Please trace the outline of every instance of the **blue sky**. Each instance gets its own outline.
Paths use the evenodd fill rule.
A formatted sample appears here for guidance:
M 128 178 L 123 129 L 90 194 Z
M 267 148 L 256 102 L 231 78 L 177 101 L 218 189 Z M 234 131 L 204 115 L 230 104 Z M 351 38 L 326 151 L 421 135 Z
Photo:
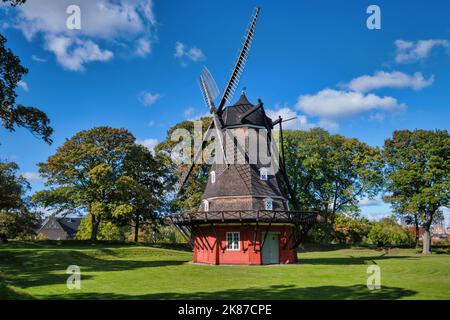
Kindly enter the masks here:
M 12 134 L 0 129 L 0 157 L 16 161 L 33 186 L 33 192 L 44 187 L 37 174 L 36 163 L 44 161 L 68 138 L 80 130 L 102 125 L 127 128 L 143 143 L 150 147 L 165 137 L 167 128 L 180 121 L 194 118 L 207 112 L 197 82 L 200 71 L 206 64 L 221 88 L 226 82 L 254 7 L 261 6 L 261 12 L 252 49 L 240 86 L 247 86 L 247 97 L 254 102 L 260 97 L 273 114 L 298 115 L 298 120 L 290 123 L 290 128 L 307 129 L 318 124 L 332 131 L 378 146 L 397 129 L 449 129 L 450 105 L 450 3 L 443 1 L 274 1 L 77 0 L 29 0 L 25 6 L 12 9 L 0 5 L 0 29 L 8 40 L 7 44 L 30 70 L 18 91 L 18 102 L 38 107 L 47 113 L 55 130 L 53 145 L 49 146 L 21 128 Z M 81 30 L 68 30 L 66 26 L 66 8 L 73 3 L 81 8 Z M 389 214 L 389 206 L 378 201 L 365 201 L 362 210 L 365 215 L 374 218 Z M 381 8 L 381 30 L 368 30 L 366 8 L 373 3 Z

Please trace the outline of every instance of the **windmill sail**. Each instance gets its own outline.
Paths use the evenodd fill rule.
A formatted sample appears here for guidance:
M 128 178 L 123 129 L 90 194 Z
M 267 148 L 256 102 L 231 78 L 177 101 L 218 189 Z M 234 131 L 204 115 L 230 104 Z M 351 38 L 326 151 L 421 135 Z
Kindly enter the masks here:
M 249 53 L 255 30 L 256 24 L 260 9 L 258 6 L 255 10 L 252 21 L 247 31 L 243 44 L 230 77 L 224 91 L 220 102 L 218 108 L 218 113 L 220 114 L 226 103 L 229 103 L 237 87 L 247 59 Z

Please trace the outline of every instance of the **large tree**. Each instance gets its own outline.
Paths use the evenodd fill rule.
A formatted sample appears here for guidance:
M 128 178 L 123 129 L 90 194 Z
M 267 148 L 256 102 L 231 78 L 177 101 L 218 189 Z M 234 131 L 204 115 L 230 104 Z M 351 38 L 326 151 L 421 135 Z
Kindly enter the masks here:
M 15 6 L 20 5 L 26 2 L 26 0 L 2 0 L 2 2 L 10 3 L 12 5 L 10 6 Z
M 4 36 L 0 34 L 0 117 L 1 125 L 9 131 L 13 131 L 18 127 L 22 127 L 28 129 L 35 135 L 48 143 L 52 142 L 51 137 L 53 130 L 50 126 L 50 121 L 46 114 L 37 108 L 20 104 L 16 104 L 16 100 L 17 96 L 16 89 L 23 76 L 28 73 L 28 69 L 21 65 L 20 59 L 8 48 L 6 48 L 6 40 Z M 11 1 L 3 0 L 3 2 L 9 2 L 14 6 L 26 2 L 21 0 L 13 0 Z
M 394 132 L 392 137 L 384 141 L 384 155 L 386 162 L 386 183 L 387 195 L 384 199 L 393 204 L 395 208 L 400 208 L 399 212 L 417 212 L 424 227 L 423 246 L 423 254 L 431 253 L 431 245 L 430 228 L 440 208 L 450 204 L 450 137 L 446 130 L 427 131 L 423 130 L 401 130 Z
M 139 237 L 139 230 L 144 226 L 156 228 L 158 215 L 162 210 L 166 199 L 171 190 L 172 185 L 171 178 L 167 165 L 167 159 L 161 154 L 154 155 L 145 147 L 141 145 L 135 145 L 124 160 L 123 170 L 123 175 L 119 180 L 119 188 L 121 191 L 123 201 L 131 207 L 131 224 L 134 231 L 134 241 L 137 242 Z
M 188 159 L 193 162 L 195 150 L 194 139 L 194 121 L 184 121 L 175 125 L 168 130 L 166 139 L 156 146 L 155 151 L 160 154 L 166 156 L 167 166 L 172 181 L 179 181 L 191 165 L 183 161 L 183 163 L 177 163 L 173 160 Z M 203 163 L 195 166 L 188 180 L 178 195 L 178 197 L 171 202 L 171 210 L 189 210 L 197 208 L 201 201 L 201 196 L 206 186 L 208 176 L 209 168 L 208 164 Z M 204 117 L 200 119 L 203 133 L 205 132 L 212 120 L 210 117 Z M 180 154 L 178 146 L 183 143 L 187 145 L 189 150 L 188 154 Z M 177 131 L 180 133 L 185 132 L 188 136 L 178 137 Z M 182 139 L 189 137 L 189 139 Z
M 380 150 L 357 140 L 339 135 L 332 135 L 322 129 L 317 128 L 309 131 L 286 131 L 284 135 L 284 147 L 286 151 L 286 169 L 294 192 L 297 196 L 298 201 L 303 209 L 312 209 L 320 211 L 324 217 L 325 235 L 325 241 L 329 242 L 335 219 L 337 213 L 344 213 L 351 209 L 356 210 L 359 201 L 366 197 L 372 198 L 381 190 L 382 180 L 382 159 Z
M 29 200 L 26 194 L 29 189 L 29 185 L 25 178 L 18 175 L 18 165 L 12 162 L 4 162 L 0 161 L 0 243 L 5 242 L 7 238 L 13 238 L 32 234 L 36 225 L 37 220 L 35 215 L 29 211 L 30 205 Z
M 92 129 L 79 132 L 59 147 L 54 155 L 48 158 L 47 162 L 38 164 L 40 173 L 46 180 L 46 184 L 52 188 L 37 193 L 33 196 L 34 200 L 43 205 L 56 208 L 65 211 L 79 208 L 90 214 L 92 226 L 91 240 L 96 240 L 99 223 L 105 219 L 120 219 L 131 214 L 130 206 L 122 201 L 119 185 L 124 175 L 124 160 L 135 146 L 135 137 L 125 129 L 117 129 L 109 127 L 97 127 Z

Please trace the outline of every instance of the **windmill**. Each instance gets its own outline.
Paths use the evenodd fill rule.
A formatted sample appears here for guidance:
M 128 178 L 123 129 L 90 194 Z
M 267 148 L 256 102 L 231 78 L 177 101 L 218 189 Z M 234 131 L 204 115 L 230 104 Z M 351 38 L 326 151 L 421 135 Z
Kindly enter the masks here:
M 253 15 L 252 20 L 246 32 L 242 46 L 229 79 L 226 85 L 217 108 L 215 106 L 214 101 L 219 95 L 219 90 L 216 83 L 208 69 L 205 67 L 199 78 L 199 83 L 203 96 L 213 118 L 208 127 L 202 141 L 201 146 L 195 153 L 193 161 L 188 169 L 181 179 L 181 183 L 176 191 L 177 195 L 180 192 L 190 175 L 194 167 L 198 162 L 211 132 L 211 130 L 214 126 L 223 155 L 225 155 L 225 151 L 223 145 L 223 139 L 220 133 L 222 129 L 222 121 L 221 117 L 223 109 L 226 103 L 229 103 L 234 93 L 237 88 L 249 54 L 260 10 L 257 6 Z
M 251 162 L 249 152 L 251 148 L 250 137 L 254 130 L 267 130 L 269 138 L 274 127 L 279 124 L 281 140 L 283 138 L 281 117 L 274 121 L 268 117 L 261 99 L 255 106 L 248 100 L 244 90 L 235 105 L 230 105 L 237 87 L 250 51 L 260 10 L 256 8 L 245 35 L 244 40 L 225 88 L 221 94 L 209 70 L 205 67 L 199 76 L 199 83 L 206 104 L 210 111 L 212 118 L 199 149 L 195 151 L 194 159 L 181 179 L 177 195 L 184 187 L 210 138 L 214 135 L 215 144 L 219 149 L 219 156 L 215 158 L 202 199 L 199 210 L 171 215 L 169 219 L 187 239 L 194 248 L 194 261 L 215 264 L 224 263 L 247 264 L 290 263 L 296 261 L 296 249 L 303 233 L 313 225 L 317 217 L 315 212 L 301 212 L 296 197 L 290 185 L 285 167 L 284 150 L 278 160 L 280 170 L 289 199 L 295 211 L 290 211 L 287 199 L 279 186 L 277 175 L 269 173 L 267 165 L 259 161 Z M 238 145 L 234 139 L 232 143 L 226 139 L 229 132 L 243 136 L 243 144 Z M 237 152 L 240 147 L 242 154 L 239 163 Z M 274 160 L 273 154 L 269 151 L 270 159 Z M 214 102 L 220 97 L 217 104 Z

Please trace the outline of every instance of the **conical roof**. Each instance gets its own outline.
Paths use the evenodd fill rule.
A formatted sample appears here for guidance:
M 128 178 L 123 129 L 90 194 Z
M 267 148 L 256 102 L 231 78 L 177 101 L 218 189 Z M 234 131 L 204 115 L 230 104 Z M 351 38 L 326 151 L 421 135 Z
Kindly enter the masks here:
M 223 121 L 224 127 L 235 126 L 246 126 L 250 125 L 264 127 L 269 130 L 273 128 L 271 119 L 267 117 L 263 109 L 251 103 L 246 96 L 244 91 L 241 96 L 235 104 L 227 107 L 224 109 L 221 116 Z M 257 110 L 251 113 L 251 110 L 255 110 L 256 108 Z

